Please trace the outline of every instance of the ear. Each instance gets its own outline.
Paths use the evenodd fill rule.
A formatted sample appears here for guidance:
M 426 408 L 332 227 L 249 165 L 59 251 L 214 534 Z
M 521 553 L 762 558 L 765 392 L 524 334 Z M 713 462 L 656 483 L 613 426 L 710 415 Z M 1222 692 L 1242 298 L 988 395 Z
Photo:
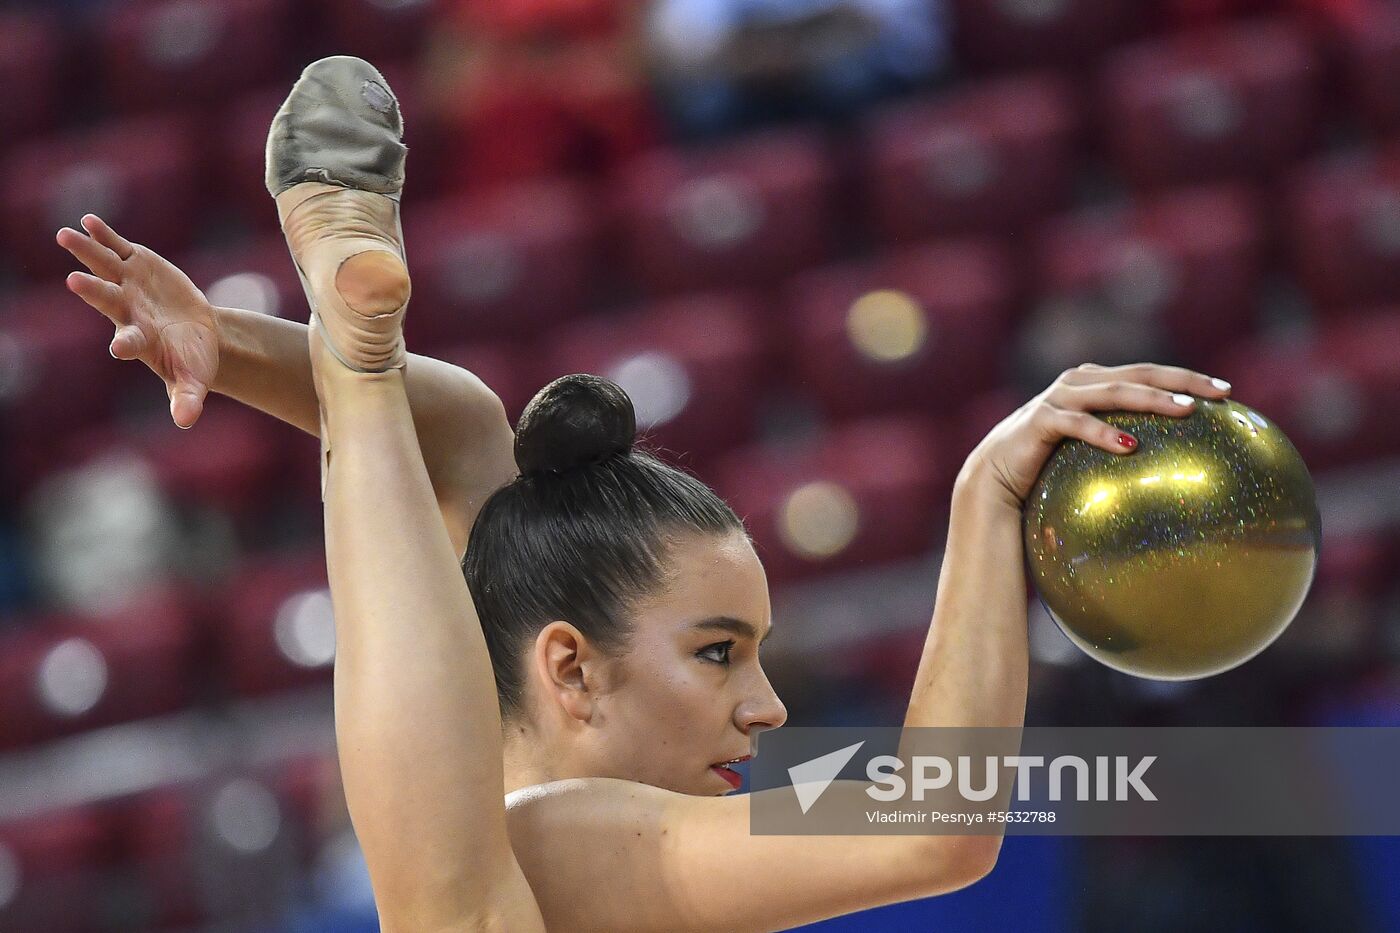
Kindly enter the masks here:
M 541 699 L 554 702 L 570 717 L 580 722 L 589 722 L 594 713 L 594 698 L 590 691 L 590 673 L 597 655 L 585 636 L 569 622 L 557 620 L 546 625 L 538 634 L 534 643 L 533 662 L 541 689 Z

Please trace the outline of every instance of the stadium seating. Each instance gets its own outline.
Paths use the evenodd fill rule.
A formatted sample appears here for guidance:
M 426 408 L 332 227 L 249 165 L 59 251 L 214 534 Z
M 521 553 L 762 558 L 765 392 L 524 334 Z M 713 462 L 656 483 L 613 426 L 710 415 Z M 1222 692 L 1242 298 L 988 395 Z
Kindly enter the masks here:
M 96 808 L 80 807 L 45 813 L 0 823 L 0 929 L 52 933 L 85 933 L 102 927 L 112 913 L 105 886 L 106 874 L 118 859 L 111 820 Z
M 268 80 L 286 69 L 291 31 L 288 18 L 294 5 L 290 0 L 139 0 L 114 6 L 109 15 L 99 18 L 98 54 L 101 62 L 101 88 L 115 107 L 122 110 L 144 110 L 165 106 L 176 99 L 187 104 L 208 104 Z
M 54 613 L 34 621 L 30 627 L 3 634 L 4 648 L 0 653 L 0 747 L 15 748 L 101 726 L 172 712 L 193 701 L 198 634 L 188 601 L 174 590 L 153 590 L 94 619 Z
M 1079 211 L 1051 220 L 1037 233 L 1036 292 L 1044 300 L 1081 300 L 1101 303 L 1134 325 L 1144 323 L 1156 331 L 1177 359 L 1201 361 L 1217 353 L 1220 347 L 1253 333 L 1258 324 L 1259 289 L 1265 245 L 1255 202 L 1248 189 L 1228 186 L 1176 190 L 1135 203 Z
M 159 246 L 162 253 L 174 253 L 186 246 L 195 227 L 203 183 L 195 163 L 195 127 L 189 116 L 146 116 L 105 124 L 92 129 L 66 132 L 15 148 L 4 163 L 0 202 L 4 206 L 0 226 L 5 246 L 20 271 L 29 278 L 51 281 L 73 267 L 74 259 L 54 243 L 53 236 L 63 225 L 77 227 L 84 212 L 96 213 L 133 240 Z
M 1381 428 L 1400 404 L 1400 369 L 1395 365 L 1396 347 L 1400 347 L 1400 314 L 1393 308 L 1358 313 L 1325 325 L 1312 339 L 1301 337 L 1284 342 L 1252 341 L 1221 354 L 1213 370 L 1230 374 L 1235 396 L 1277 421 L 1313 471 L 1324 470 L 1400 454 L 1400 436 Z
M 629 391 L 637 411 L 638 426 L 653 443 L 689 457 L 704 458 L 753 438 L 756 409 L 749 403 L 773 382 L 768 354 L 752 302 L 740 294 L 710 294 L 671 299 L 640 310 L 580 321 L 561 329 L 552 340 L 549 373 L 590 372 L 608 376 Z
M 330 681 L 335 638 L 323 553 L 319 550 L 276 556 L 265 556 L 247 563 L 228 585 L 219 607 L 215 636 L 217 658 L 226 684 L 235 694 L 247 696 Z
M 644 288 L 659 294 L 711 287 L 772 284 L 804 267 L 827 259 L 834 244 L 833 175 L 821 137 L 801 130 L 757 136 L 702 151 L 657 150 L 629 164 L 618 179 L 614 203 L 619 215 L 621 250 L 629 271 Z
M 1109 54 L 1101 75 L 1107 148 L 1120 172 L 1135 186 L 1151 188 L 1232 178 L 1265 176 L 1304 154 L 1314 143 L 1320 104 L 1320 63 L 1305 34 L 1285 21 L 1266 20 L 1221 26 L 1215 29 L 1172 36 L 1119 49 Z
M 0 102 L 0 156 L 10 146 L 37 132 L 52 130 L 59 121 L 65 66 L 66 49 L 59 24 L 53 15 L 35 10 L 0 11 L 0 81 L 9 91 Z
M 1129 0 L 1064 0 L 1060 2 L 1043 2 L 1039 0 L 993 3 L 976 0 L 955 0 L 950 4 L 955 46 L 972 67 L 983 69 L 1003 69 L 1042 66 L 1076 67 L 1091 61 L 1115 42 L 1130 35 L 1138 9 Z
M 572 183 L 553 180 L 522 184 L 487 193 L 451 197 L 421 206 L 406 218 L 405 241 L 414 276 L 413 312 L 407 318 L 408 339 L 427 344 L 498 337 L 536 336 L 586 307 L 598 275 L 596 229 L 587 195 Z
M 867 419 L 808 438 L 740 447 L 721 458 L 713 470 L 715 487 L 745 520 L 772 584 L 927 553 L 948 505 L 944 493 L 949 490 L 958 465 L 945 457 L 942 433 L 932 418 L 906 415 Z
M 846 419 L 876 412 L 922 410 L 933 414 L 953 410 L 978 391 L 1000 384 L 1006 376 L 1003 366 L 1012 332 L 1012 286 L 1009 260 L 997 243 L 980 240 L 934 242 L 889 253 L 873 264 L 839 264 L 802 273 L 791 284 L 782 345 L 790 382 L 815 398 L 828 417 Z
M 890 106 L 871 117 L 865 129 L 867 213 L 875 230 L 887 243 L 898 244 L 933 236 L 967 234 L 1013 235 L 1051 213 L 1069 205 L 1078 117 L 1069 86 L 1059 78 L 1037 75 L 976 83 L 954 93 Z
M 1290 243 L 1294 268 L 1319 313 L 1329 317 L 1371 304 L 1400 301 L 1400 183 L 1400 145 L 1379 152 L 1353 153 L 1308 164 L 1298 172 L 1288 193 Z

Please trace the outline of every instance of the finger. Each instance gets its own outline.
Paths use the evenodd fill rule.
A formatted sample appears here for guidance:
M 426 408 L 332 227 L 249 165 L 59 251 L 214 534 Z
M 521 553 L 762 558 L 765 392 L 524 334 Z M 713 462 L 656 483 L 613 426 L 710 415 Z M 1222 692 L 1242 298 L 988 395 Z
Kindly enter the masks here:
M 1055 443 L 1064 438 L 1079 439 L 1116 454 L 1130 454 L 1137 448 L 1137 440 L 1133 436 L 1084 411 L 1067 410 L 1048 403 L 1039 406 L 1033 416 L 1047 442 Z
M 123 261 L 131 258 L 135 251 L 134 245 L 120 235 L 109 225 L 95 214 L 87 214 L 82 219 L 82 224 L 89 234 L 109 249 Z
M 1124 410 L 1155 413 L 1176 417 L 1186 416 L 1195 410 L 1195 399 L 1187 393 L 1169 391 L 1141 383 L 1121 381 L 1111 381 L 1087 385 L 1063 385 L 1054 387 L 1046 398 L 1058 407 L 1071 410 L 1092 411 Z
M 1221 398 L 1230 394 L 1231 386 L 1229 382 L 1187 368 L 1151 363 L 1139 363 L 1108 367 L 1087 363 L 1061 374 L 1061 381 L 1066 384 L 1079 385 L 1107 381 L 1121 381 L 1145 383 L 1162 389 L 1210 398 Z
M 135 325 L 126 325 L 118 328 L 109 348 L 110 353 L 115 359 L 130 360 L 138 359 L 148 346 L 147 340 L 143 331 Z
M 167 386 L 170 399 L 170 408 L 172 419 L 177 426 L 183 429 L 190 429 L 201 415 L 208 389 L 203 383 L 186 374 L 178 376 L 173 386 Z
M 122 325 L 127 322 L 128 316 L 119 286 L 95 276 L 80 272 L 73 272 L 67 276 L 65 283 L 69 290 L 100 312 L 115 324 Z
M 122 282 L 121 262 L 117 254 L 93 238 L 70 228 L 65 227 L 58 232 L 56 239 L 59 245 L 66 249 L 96 275 L 111 282 Z

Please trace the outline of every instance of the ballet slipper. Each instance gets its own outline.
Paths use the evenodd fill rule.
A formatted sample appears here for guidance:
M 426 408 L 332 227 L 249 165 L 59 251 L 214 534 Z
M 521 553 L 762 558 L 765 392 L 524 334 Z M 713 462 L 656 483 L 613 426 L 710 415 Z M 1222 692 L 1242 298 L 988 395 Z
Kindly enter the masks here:
M 311 325 L 326 349 L 344 366 L 359 373 L 383 373 L 407 365 L 401 326 L 411 289 L 405 261 L 399 203 L 404 179 L 405 151 L 398 103 L 383 76 L 366 61 L 338 55 L 312 63 L 304 71 L 274 119 L 266 143 L 266 184 L 276 203 L 283 232 L 311 309 Z

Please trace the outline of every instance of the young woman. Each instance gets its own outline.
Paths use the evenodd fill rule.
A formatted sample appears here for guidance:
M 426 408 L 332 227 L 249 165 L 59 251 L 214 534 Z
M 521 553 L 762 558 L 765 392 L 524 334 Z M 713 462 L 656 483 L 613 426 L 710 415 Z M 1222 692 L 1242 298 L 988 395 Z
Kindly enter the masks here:
M 72 273 L 68 287 L 116 323 L 112 355 L 145 361 L 166 383 L 176 424 L 193 424 L 211 387 L 300 426 L 322 438 L 327 558 L 337 622 L 336 713 L 338 746 L 347 799 L 369 866 L 384 930 L 770 930 L 966 886 L 992 869 L 1001 841 L 995 836 L 786 837 L 749 835 L 750 796 L 725 796 L 736 784 L 726 765 L 753 753 L 758 734 L 786 720 L 760 665 L 760 646 L 772 628 L 766 576 L 738 517 L 704 485 L 634 449 L 631 403 L 615 385 L 593 377 L 563 377 L 536 395 L 512 435 L 498 401 L 471 374 L 404 351 L 400 326 L 411 288 L 397 222 L 404 153 L 397 105 L 379 73 L 359 59 L 331 58 L 309 66 L 279 114 L 269 141 L 269 185 L 313 309 L 311 328 L 228 309 L 214 309 L 179 270 L 90 215 L 57 237 L 93 274 Z M 1128 456 L 1135 442 L 1088 412 L 1121 408 L 1180 416 L 1192 410 L 1186 393 L 1219 398 L 1229 387 L 1194 371 L 1149 364 L 1108 368 L 1088 364 L 1069 371 L 994 428 L 969 456 L 957 479 L 935 611 L 905 718 L 906 726 L 1020 726 L 1024 716 L 1027 658 L 1019 510 L 1054 445 L 1070 436 Z

